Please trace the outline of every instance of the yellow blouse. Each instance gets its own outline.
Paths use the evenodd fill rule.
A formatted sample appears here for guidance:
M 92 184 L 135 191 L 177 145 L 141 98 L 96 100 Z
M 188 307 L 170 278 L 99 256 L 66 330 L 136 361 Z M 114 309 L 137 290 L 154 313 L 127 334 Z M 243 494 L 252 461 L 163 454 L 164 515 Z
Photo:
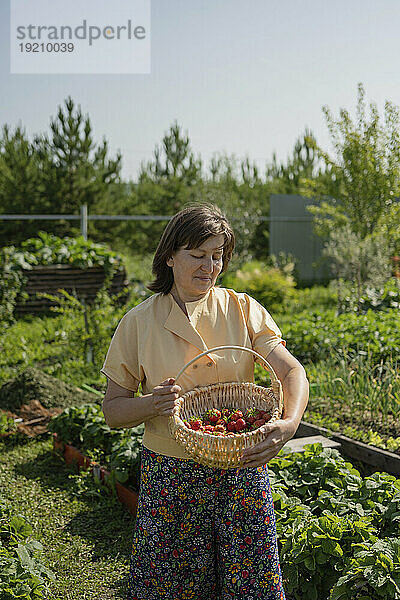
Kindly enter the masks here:
M 205 350 L 222 345 L 238 345 L 252 348 L 265 358 L 279 343 L 286 344 L 277 325 L 264 307 L 248 295 L 220 287 L 212 287 L 203 299 L 185 304 L 189 319 L 170 294 L 165 295 L 156 293 L 126 313 L 119 323 L 112 339 L 101 372 L 122 387 L 136 392 L 141 381 L 143 394 L 151 393 L 155 386 L 170 377 L 175 377 L 185 364 Z M 254 381 L 254 357 L 249 353 L 236 350 L 226 350 L 206 355 L 190 366 L 181 376 L 177 382 L 185 392 L 197 386 L 219 382 L 240 381 Z M 143 443 L 145 447 L 160 454 L 181 458 L 190 458 L 171 436 L 168 427 L 168 417 L 158 416 L 146 422 Z

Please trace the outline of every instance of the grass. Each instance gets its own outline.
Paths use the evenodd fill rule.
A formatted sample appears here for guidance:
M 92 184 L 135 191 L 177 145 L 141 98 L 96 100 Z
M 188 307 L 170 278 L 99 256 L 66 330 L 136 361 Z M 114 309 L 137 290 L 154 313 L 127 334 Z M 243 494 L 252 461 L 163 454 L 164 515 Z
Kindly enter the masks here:
M 44 546 L 42 561 L 55 573 L 56 581 L 50 584 L 45 600 L 104 600 L 126 598 L 127 590 L 127 576 L 129 568 L 130 546 L 133 534 L 134 518 L 113 498 L 99 494 L 91 478 L 76 476 L 76 467 L 66 465 L 61 457 L 53 452 L 51 437 L 28 441 L 24 444 L 10 445 L 0 441 L 0 487 L 2 496 L 10 500 L 16 513 L 24 515 L 34 527 L 34 535 Z

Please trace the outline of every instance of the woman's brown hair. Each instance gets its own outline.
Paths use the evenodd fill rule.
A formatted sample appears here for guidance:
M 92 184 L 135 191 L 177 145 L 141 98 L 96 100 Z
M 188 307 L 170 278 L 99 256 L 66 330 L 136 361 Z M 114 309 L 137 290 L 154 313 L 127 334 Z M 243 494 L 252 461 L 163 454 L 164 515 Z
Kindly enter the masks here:
M 203 203 L 188 206 L 172 217 L 165 229 L 156 250 L 153 260 L 152 271 L 156 279 L 146 286 L 154 292 L 169 293 L 174 282 L 172 269 L 166 263 L 179 248 L 193 249 L 198 247 L 211 236 L 223 234 L 225 239 L 223 250 L 223 263 L 222 272 L 226 271 L 233 252 L 235 241 L 234 233 L 226 217 L 216 205 Z

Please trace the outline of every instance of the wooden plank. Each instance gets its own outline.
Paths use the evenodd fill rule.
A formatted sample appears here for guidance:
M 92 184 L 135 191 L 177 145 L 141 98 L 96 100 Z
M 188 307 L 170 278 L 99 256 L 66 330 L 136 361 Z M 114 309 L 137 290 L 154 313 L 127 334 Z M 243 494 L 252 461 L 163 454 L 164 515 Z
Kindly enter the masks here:
M 289 449 L 293 452 L 304 452 L 304 446 L 308 444 L 321 443 L 323 447 L 330 448 L 340 449 L 341 444 L 324 436 L 320 435 L 313 435 L 315 436 L 310 436 L 298 438 L 293 438 L 286 443 L 284 447 Z
M 29 297 L 23 302 L 21 298 L 17 298 L 15 309 L 16 314 L 48 311 L 49 307 L 56 305 L 52 301 L 42 298 L 38 298 L 36 292 L 46 292 L 58 296 L 57 289 L 64 289 L 69 293 L 74 295 L 74 289 L 79 297 L 85 297 L 86 301 L 90 302 L 95 298 L 98 291 L 104 284 L 104 271 L 103 267 L 93 267 L 86 269 L 82 269 L 71 267 L 67 265 L 53 265 L 49 266 L 37 266 L 28 271 L 24 271 L 27 280 L 24 286 L 24 290 Z M 107 291 L 114 295 L 121 292 L 129 284 L 126 280 L 126 271 L 124 270 L 115 272 Z
M 378 470 L 387 472 L 400 478 L 400 456 L 389 451 L 375 447 L 331 431 L 325 428 L 302 421 L 301 422 L 295 435 L 295 438 L 314 435 L 323 435 L 341 444 L 341 453 L 347 457 L 359 460 L 374 467 Z

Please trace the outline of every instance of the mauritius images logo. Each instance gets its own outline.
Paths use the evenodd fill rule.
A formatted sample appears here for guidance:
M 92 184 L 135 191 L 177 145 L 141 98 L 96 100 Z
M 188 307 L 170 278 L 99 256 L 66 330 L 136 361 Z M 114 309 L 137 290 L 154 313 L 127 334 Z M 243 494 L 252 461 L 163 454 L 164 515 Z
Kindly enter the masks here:
M 11 0 L 11 60 L 10 69 L 11 73 L 20 73 L 89 74 L 93 73 L 106 74 L 143 74 L 150 73 L 150 0 L 79 0 Z

